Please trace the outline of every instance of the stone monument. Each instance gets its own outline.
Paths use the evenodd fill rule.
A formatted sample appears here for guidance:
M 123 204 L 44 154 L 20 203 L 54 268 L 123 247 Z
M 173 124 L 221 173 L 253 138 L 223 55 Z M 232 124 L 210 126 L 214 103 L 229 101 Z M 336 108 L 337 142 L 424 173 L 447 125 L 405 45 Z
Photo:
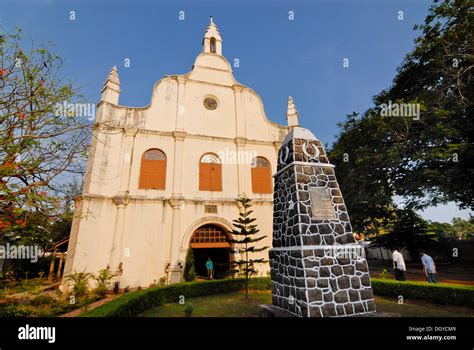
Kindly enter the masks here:
M 348 316 L 376 312 L 367 264 L 362 248 L 355 240 L 347 210 L 335 176 L 334 166 L 330 164 L 321 143 L 309 130 L 296 126 L 287 135 L 279 151 L 279 163 L 275 176 L 273 230 L 273 246 L 269 253 L 272 285 L 272 306 L 285 310 L 293 315 L 303 317 L 317 317 Z M 289 113 L 297 114 L 291 99 L 288 107 Z

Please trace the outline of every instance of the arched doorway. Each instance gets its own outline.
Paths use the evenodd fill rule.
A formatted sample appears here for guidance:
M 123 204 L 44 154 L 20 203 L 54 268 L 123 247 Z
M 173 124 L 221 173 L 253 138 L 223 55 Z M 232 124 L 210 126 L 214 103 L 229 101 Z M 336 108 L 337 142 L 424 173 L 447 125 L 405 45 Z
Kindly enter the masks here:
M 214 268 L 214 278 L 223 278 L 229 275 L 231 261 L 232 261 L 231 247 L 227 240 L 227 233 L 219 226 L 211 224 L 207 224 L 198 228 L 193 235 L 190 242 L 190 248 L 193 249 L 196 274 L 201 277 L 207 277 L 206 261 L 210 258 L 213 262 Z

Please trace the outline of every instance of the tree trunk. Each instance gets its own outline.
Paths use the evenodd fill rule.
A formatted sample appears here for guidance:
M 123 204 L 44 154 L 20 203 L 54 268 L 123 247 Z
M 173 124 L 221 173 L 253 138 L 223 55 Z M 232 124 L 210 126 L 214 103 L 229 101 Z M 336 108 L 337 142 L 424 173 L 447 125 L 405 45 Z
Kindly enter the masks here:
M 246 300 L 248 300 L 248 291 L 249 279 L 248 262 L 248 257 L 247 242 L 246 244 Z

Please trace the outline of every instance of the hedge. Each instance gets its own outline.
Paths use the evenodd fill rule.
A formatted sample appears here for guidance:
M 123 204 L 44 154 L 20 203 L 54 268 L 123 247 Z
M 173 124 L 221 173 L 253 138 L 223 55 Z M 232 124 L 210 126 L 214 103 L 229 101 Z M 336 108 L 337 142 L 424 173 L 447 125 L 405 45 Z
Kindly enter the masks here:
M 200 282 L 188 282 L 170 285 L 168 286 L 151 288 L 126 294 L 90 311 L 82 313 L 79 317 L 128 317 L 135 316 L 153 307 L 161 305 L 170 302 L 177 302 L 182 294 L 187 298 L 238 291 L 245 288 L 245 279 L 241 278 L 232 279 L 216 280 Z M 259 278 L 251 278 L 249 281 L 249 288 L 255 290 L 267 290 L 271 289 L 271 285 L 270 278 L 265 277 Z
M 393 297 L 403 296 L 404 299 L 421 299 L 434 303 L 450 305 L 462 306 L 474 308 L 474 286 L 445 284 L 441 283 L 433 284 L 429 284 L 426 282 L 415 282 L 407 281 L 403 282 L 385 279 L 371 278 L 372 286 L 375 295 Z
M 138 315 L 151 308 L 170 302 L 177 302 L 182 294 L 188 298 L 238 291 L 245 288 L 245 278 L 233 279 L 218 280 L 199 282 L 189 282 L 160 287 L 151 288 L 126 294 L 90 311 L 82 313 L 79 317 L 129 317 Z M 384 279 L 371 278 L 374 295 L 392 297 L 397 298 L 400 294 L 406 299 L 421 299 L 435 303 L 464 306 L 474 308 L 474 286 L 469 286 L 438 284 L 429 284 L 425 282 L 402 282 Z M 266 277 L 260 278 L 251 278 L 249 282 L 250 289 L 257 290 L 271 290 L 270 278 Z

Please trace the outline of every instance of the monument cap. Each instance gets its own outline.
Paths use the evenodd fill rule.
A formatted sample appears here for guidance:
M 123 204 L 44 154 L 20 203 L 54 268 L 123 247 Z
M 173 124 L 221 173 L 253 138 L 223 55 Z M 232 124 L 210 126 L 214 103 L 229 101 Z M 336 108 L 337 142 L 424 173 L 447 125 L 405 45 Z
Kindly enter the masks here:
M 310 130 L 297 126 L 292 129 L 285 137 L 283 141 L 282 145 L 285 145 L 294 139 L 300 139 L 313 140 L 318 141 L 318 140 Z

